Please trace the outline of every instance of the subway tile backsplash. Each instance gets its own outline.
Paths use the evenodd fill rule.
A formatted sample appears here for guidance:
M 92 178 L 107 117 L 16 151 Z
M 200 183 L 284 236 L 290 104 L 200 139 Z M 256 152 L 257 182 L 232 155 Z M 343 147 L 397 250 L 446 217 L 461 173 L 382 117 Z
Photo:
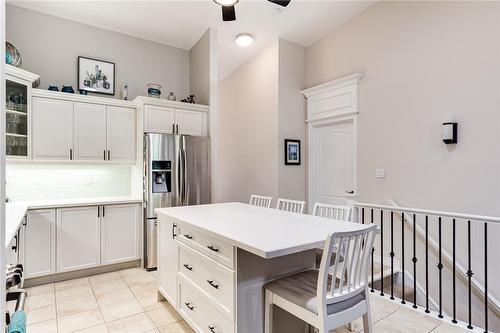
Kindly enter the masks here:
M 72 165 L 50 164 L 8 164 L 6 167 L 6 194 L 12 201 L 35 200 L 40 200 L 64 198 L 81 198 L 96 197 L 119 196 L 127 196 L 131 195 L 131 167 L 118 165 Z

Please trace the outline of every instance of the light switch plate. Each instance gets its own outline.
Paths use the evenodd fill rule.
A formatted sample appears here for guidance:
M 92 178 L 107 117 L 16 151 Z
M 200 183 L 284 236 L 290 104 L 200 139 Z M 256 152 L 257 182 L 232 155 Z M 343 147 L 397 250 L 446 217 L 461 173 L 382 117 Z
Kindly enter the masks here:
M 385 178 L 385 169 L 376 169 L 376 178 L 383 179 Z

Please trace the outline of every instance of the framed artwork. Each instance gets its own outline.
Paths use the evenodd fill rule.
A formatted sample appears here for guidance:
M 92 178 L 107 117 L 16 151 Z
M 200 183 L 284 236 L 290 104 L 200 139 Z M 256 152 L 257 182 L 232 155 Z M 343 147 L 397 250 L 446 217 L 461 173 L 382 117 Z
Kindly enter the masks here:
M 115 64 L 111 62 L 95 59 L 79 56 L 78 59 L 78 89 L 89 92 L 113 95 L 115 94 Z
M 300 165 L 301 163 L 301 157 L 300 140 L 286 139 L 285 140 L 285 165 Z

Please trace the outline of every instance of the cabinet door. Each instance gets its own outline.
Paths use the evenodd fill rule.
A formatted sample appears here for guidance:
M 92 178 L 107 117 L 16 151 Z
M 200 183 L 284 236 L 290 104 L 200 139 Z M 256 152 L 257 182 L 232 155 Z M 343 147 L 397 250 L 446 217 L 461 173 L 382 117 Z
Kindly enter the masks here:
M 140 231 L 141 221 L 141 206 L 137 204 L 131 204 L 129 205 L 118 205 L 104 206 L 102 211 L 101 230 L 101 264 L 104 265 L 140 259 L 141 255 L 140 249 L 141 241 Z
M 170 303 L 177 306 L 178 300 L 177 276 L 178 268 L 178 247 L 175 232 L 176 232 L 175 223 L 171 219 L 164 217 L 158 217 L 158 230 L 157 234 L 158 254 L 158 278 L 160 290 Z
M 207 134 L 206 127 L 207 129 L 207 114 L 204 112 L 192 111 L 188 110 L 176 109 L 175 112 L 175 121 L 178 128 L 178 134 L 182 134 L 196 136 L 206 136 Z
M 24 254 L 24 269 L 26 278 L 30 278 L 52 274 L 56 272 L 55 266 L 56 230 L 56 218 L 55 209 L 49 209 L 45 210 L 37 210 L 28 212 L 23 234 Z
M 174 115 L 175 113 L 174 109 L 170 108 L 162 107 L 157 106 L 145 105 L 144 114 L 144 128 L 145 132 L 164 133 L 173 133 L 173 129 L 175 117 Z
M 135 109 L 116 107 L 111 107 L 107 106 L 107 148 L 109 152 L 108 156 L 110 161 L 129 161 L 134 162 L 136 159 L 136 142 Z
M 57 239 L 56 252 L 57 272 L 63 272 L 95 267 L 100 265 L 100 238 L 99 211 L 96 205 L 91 207 L 81 207 L 57 209 Z
M 33 98 L 32 115 L 33 141 L 33 158 L 43 160 L 69 160 L 73 154 L 73 102 L 41 98 Z
M 74 160 L 84 160 L 103 161 L 105 157 L 106 145 L 106 106 L 97 104 L 81 103 L 74 103 Z

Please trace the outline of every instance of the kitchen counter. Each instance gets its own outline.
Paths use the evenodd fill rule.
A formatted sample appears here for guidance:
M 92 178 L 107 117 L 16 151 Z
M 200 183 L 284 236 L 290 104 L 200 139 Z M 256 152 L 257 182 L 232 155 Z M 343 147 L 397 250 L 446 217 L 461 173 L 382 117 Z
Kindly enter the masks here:
M 333 232 L 353 231 L 363 228 L 362 224 L 328 219 L 305 214 L 292 213 L 270 208 L 257 207 L 240 203 L 225 203 L 219 204 L 165 208 L 154 209 L 157 214 L 163 214 L 201 229 L 205 232 L 230 244 L 266 259 L 273 258 L 322 247 L 327 235 Z
M 138 203 L 142 202 L 142 198 L 129 196 L 125 197 L 101 197 L 87 198 L 65 199 L 38 200 L 6 202 L 6 231 L 5 246 L 8 246 L 18 230 L 27 211 L 31 209 L 40 209 L 84 206 L 107 205 L 133 203 Z

